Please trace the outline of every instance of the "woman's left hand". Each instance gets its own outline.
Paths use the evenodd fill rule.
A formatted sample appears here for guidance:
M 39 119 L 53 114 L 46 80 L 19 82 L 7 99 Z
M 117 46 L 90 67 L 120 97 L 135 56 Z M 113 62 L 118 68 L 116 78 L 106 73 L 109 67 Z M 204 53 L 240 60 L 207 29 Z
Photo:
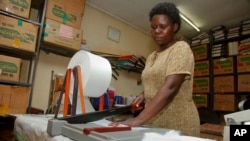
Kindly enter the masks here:
M 109 126 L 117 126 L 121 124 L 126 125 L 132 127 L 137 127 L 142 125 L 142 123 L 140 123 L 140 120 L 136 118 L 130 118 L 126 120 L 121 122 L 114 122 L 109 124 Z

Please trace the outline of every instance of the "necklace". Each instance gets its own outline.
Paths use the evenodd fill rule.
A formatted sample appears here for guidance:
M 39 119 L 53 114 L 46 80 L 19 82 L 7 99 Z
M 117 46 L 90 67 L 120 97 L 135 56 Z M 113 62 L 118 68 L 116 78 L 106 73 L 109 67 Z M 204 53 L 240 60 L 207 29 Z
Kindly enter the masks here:
M 152 62 L 151 66 L 153 66 L 154 65 L 157 58 L 158 58 L 159 52 L 156 51 L 153 56 L 152 58 Z
M 154 59 L 155 61 L 158 56 L 159 54 L 160 53 L 156 51 L 154 54 Z

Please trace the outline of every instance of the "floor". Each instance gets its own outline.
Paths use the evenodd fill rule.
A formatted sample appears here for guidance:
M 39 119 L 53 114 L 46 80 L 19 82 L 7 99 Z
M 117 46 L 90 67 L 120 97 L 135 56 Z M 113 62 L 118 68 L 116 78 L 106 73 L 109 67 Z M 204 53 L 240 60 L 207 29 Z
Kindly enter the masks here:
M 15 137 L 13 133 L 14 125 L 15 118 L 13 117 L 9 117 L 10 116 L 6 117 L 0 117 L 0 141 L 15 141 Z

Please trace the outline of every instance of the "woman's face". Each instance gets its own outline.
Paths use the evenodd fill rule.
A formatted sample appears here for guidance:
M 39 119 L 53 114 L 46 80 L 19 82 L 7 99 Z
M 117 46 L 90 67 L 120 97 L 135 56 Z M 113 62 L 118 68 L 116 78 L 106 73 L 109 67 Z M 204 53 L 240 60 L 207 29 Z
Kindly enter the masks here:
M 178 25 L 173 23 L 169 18 L 168 16 L 163 14 L 158 14 L 160 15 L 155 15 L 152 17 L 151 24 L 151 34 L 153 38 L 158 45 L 162 47 L 162 46 L 166 46 L 171 42 L 174 40 L 175 31 L 177 30 L 178 26 Z

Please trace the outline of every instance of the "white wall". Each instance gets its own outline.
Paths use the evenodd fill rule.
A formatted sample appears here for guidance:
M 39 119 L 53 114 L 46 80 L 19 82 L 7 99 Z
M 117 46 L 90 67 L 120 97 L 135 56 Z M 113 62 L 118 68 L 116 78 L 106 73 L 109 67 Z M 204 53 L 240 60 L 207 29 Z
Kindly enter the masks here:
M 86 5 L 81 27 L 83 31 L 83 38 L 87 41 L 87 45 L 91 50 L 102 51 L 113 53 L 122 54 L 130 54 L 141 55 L 145 57 L 157 47 L 152 40 L 150 35 L 148 35 L 106 14 L 88 5 Z M 47 109 L 48 102 L 50 91 L 51 76 L 51 72 L 54 71 L 54 74 L 65 74 L 66 68 L 70 58 L 57 55 L 50 53 L 46 53 L 41 50 L 36 75 L 34 91 L 32 102 L 32 106 L 38 108 L 45 110 Z M 124 70 L 120 70 L 118 80 L 112 78 L 111 85 L 116 89 L 116 94 L 125 95 L 137 95 L 142 91 L 143 87 L 137 85 L 137 81 L 141 78 L 139 73 L 129 72 Z M 121 35 L 119 43 L 107 39 L 107 34 L 108 26 L 111 26 L 121 31 Z

